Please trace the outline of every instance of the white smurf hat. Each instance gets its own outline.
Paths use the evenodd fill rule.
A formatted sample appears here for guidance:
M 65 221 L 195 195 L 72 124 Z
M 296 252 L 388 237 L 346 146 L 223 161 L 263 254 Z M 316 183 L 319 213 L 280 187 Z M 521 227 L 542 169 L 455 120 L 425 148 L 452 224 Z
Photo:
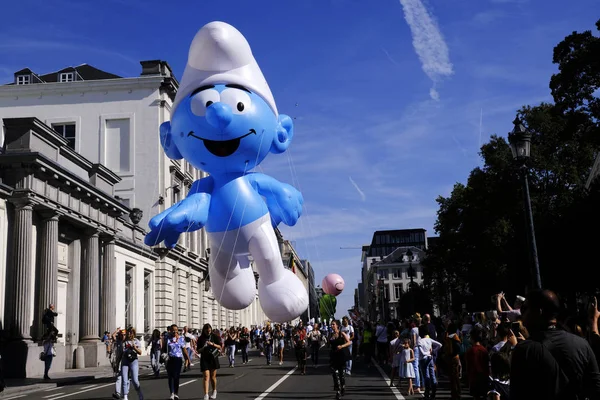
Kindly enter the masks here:
M 269 87 L 253 55 L 250 47 L 244 36 L 235 27 L 223 22 L 215 21 L 207 24 L 200 29 L 195 36 L 190 46 L 187 64 L 173 106 L 174 111 L 180 102 L 194 90 L 202 86 L 218 84 L 236 84 L 241 85 L 262 97 L 276 115 L 278 114 L 274 99 Z

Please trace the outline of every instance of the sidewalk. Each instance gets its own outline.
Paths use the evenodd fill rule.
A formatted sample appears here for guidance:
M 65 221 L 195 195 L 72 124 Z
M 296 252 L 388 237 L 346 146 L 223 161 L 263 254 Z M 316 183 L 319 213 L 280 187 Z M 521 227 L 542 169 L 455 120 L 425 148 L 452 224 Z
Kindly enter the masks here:
M 51 378 L 49 381 L 44 380 L 42 376 L 33 378 L 19 379 L 6 379 L 6 388 L 0 395 L 0 399 L 16 395 L 21 395 L 62 386 L 78 384 L 87 381 L 112 378 L 113 374 L 112 367 L 106 365 L 105 367 L 77 369 L 69 369 L 64 372 L 53 374 L 51 368 L 49 374 Z M 140 370 L 143 370 L 151 368 L 149 355 L 143 355 L 139 357 Z

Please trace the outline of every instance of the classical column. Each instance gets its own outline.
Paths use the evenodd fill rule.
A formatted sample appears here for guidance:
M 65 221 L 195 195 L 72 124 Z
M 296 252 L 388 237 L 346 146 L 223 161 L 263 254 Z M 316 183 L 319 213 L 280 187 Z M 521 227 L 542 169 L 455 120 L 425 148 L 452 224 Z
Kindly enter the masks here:
M 44 310 L 52 303 L 56 308 L 57 294 L 58 266 L 58 225 L 59 217 L 57 213 L 53 211 L 45 211 L 40 213 L 42 217 L 39 256 L 40 267 L 38 307 L 37 311 L 38 317 L 38 338 L 45 332 L 45 328 L 41 321 Z
M 80 341 L 92 341 L 99 340 L 99 235 L 97 231 L 92 233 L 88 237 L 84 239 L 83 252 L 83 260 L 81 268 L 81 280 L 80 299 L 81 303 L 80 314 Z
M 32 215 L 33 205 L 28 202 L 20 202 L 15 204 L 12 257 L 13 261 L 12 287 L 14 304 L 11 308 L 11 319 L 10 324 L 13 337 L 27 340 L 31 340 L 30 327 L 32 320 L 31 316 L 32 296 L 32 284 L 31 279 L 34 270 L 32 260 Z
M 114 331 L 116 320 L 116 272 L 115 249 L 115 238 L 111 238 L 104 242 L 103 263 L 101 286 L 101 320 L 100 318 L 101 324 L 100 328 L 103 330 Z

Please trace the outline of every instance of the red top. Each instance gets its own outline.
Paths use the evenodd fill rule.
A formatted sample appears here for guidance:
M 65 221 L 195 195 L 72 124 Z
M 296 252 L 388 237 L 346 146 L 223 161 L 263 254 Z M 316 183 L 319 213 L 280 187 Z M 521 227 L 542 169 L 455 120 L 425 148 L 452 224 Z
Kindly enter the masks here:
M 467 350 L 465 355 L 467 374 L 470 386 L 483 379 L 487 380 L 489 376 L 489 361 L 488 352 L 485 347 L 477 343 Z

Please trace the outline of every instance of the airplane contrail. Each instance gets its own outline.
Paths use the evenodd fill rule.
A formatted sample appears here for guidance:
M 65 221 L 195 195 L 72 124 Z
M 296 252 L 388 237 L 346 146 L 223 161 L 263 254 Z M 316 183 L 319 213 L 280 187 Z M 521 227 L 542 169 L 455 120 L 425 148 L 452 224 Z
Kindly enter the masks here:
M 365 193 L 361 190 L 354 180 L 349 175 L 349 179 L 351 183 L 357 191 L 361 197 L 362 201 L 366 201 L 366 197 Z

